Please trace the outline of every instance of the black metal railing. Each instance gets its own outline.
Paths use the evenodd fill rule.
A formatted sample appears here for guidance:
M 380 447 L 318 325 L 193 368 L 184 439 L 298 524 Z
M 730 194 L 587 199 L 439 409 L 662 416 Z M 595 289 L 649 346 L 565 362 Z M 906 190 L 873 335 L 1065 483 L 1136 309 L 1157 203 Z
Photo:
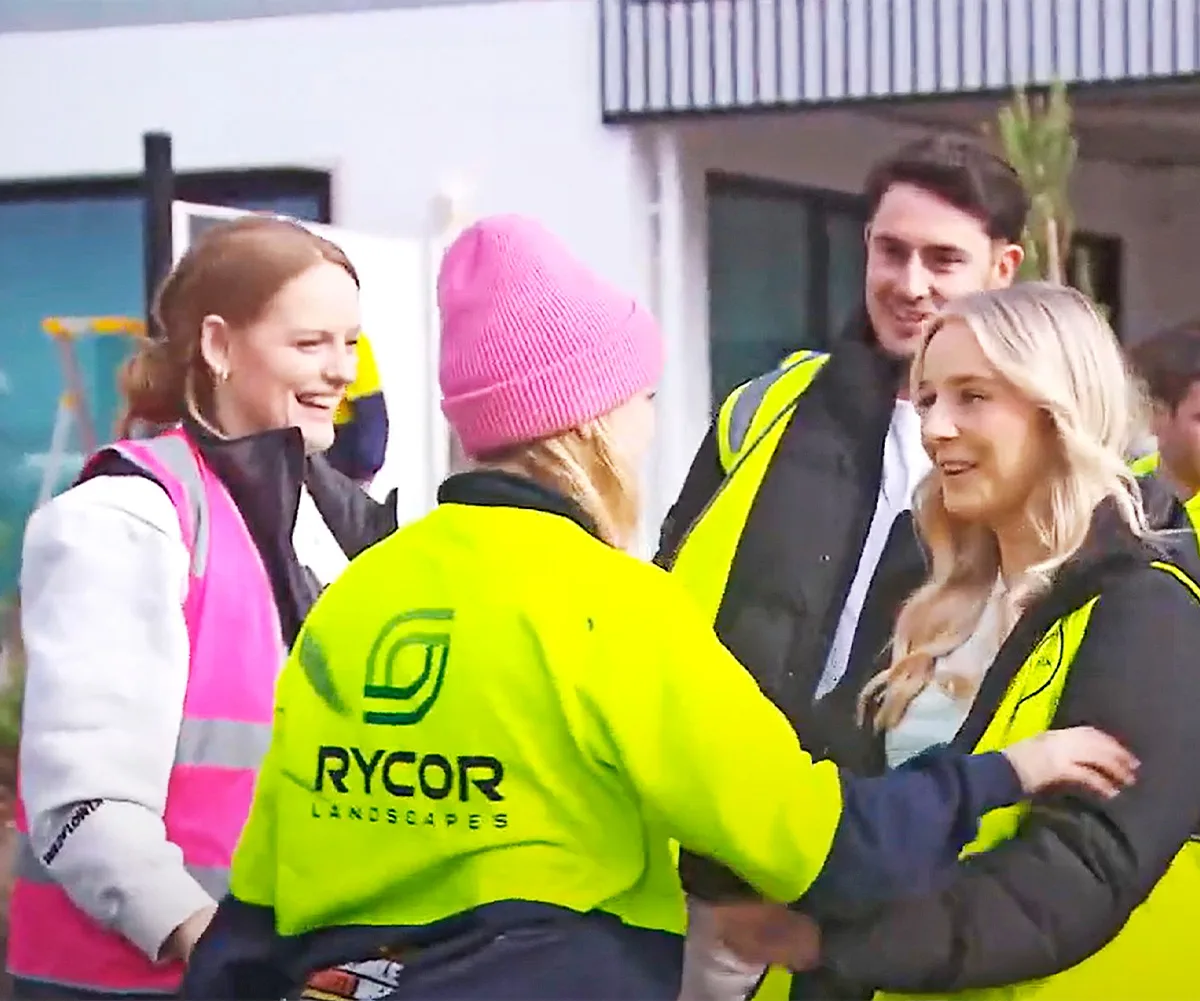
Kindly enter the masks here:
M 605 120 L 808 106 L 850 101 L 998 91 L 1060 79 L 1068 83 L 1095 83 L 1191 76 L 1200 71 L 1200 0 L 599 0 L 602 107 Z

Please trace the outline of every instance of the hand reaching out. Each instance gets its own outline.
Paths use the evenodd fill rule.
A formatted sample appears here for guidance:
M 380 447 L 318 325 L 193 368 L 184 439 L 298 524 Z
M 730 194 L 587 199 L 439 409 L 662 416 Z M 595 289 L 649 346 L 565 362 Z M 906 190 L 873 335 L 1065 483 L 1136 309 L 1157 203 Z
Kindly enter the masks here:
M 178 959 L 186 964 L 190 959 L 191 954 L 197 942 L 204 933 L 216 912 L 216 905 L 209 905 L 193 913 L 173 931 L 164 946 L 164 958 Z
M 1093 727 L 1082 726 L 1045 732 L 1015 743 L 1004 750 L 1026 794 L 1031 795 L 1057 787 L 1074 786 L 1110 799 L 1136 780 L 1139 761 L 1115 739 Z M 820 956 L 820 927 L 814 920 L 778 904 L 756 901 L 721 905 L 713 908 L 717 936 L 738 958 L 749 964 L 778 965 L 799 973 L 818 967 Z
M 819 964 L 820 946 L 820 929 L 817 923 L 805 915 L 790 911 L 782 905 L 758 901 L 723 905 L 714 908 L 717 934 L 723 943 L 741 959 L 748 963 L 783 966 L 795 972 L 813 969 Z
M 1105 798 L 1110 798 L 1135 781 L 1139 761 L 1112 737 L 1092 727 L 1080 726 L 1067 729 L 1047 731 L 1013 744 L 1003 752 L 1017 773 L 1024 791 L 1030 795 L 1058 786 L 1075 786 L 1089 790 Z

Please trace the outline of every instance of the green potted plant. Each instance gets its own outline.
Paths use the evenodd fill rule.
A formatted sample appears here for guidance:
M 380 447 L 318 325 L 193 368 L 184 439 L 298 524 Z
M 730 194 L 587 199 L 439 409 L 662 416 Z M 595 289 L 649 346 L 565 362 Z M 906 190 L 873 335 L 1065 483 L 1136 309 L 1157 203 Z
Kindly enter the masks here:
M 1010 101 L 999 110 L 994 129 L 1006 157 L 1018 174 L 1030 198 L 1031 210 L 1023 240 L 1025 255 L 1020 278 L 1065 283 L 1068 277 L 1066 264 L 1070 249 L 1074 223 L 1069 194 L 1069 183 L 1078 155 L 1078 144 L 1073 132 L 1072 111 L 1064 84 L 1056 82 L 1048 90 L 1031 95 L 1022 89 L 1016 90 Z
M 1070 183 L 1078 157 L 1078 141 L 1075 135 L 1072 106 L 1065 85 L 1058 81 L 1032 94 L 1017 88 L 1009 102 L 1000 108 L 994 125 L 987 125 L 984 130 L 996 136 L 1004 154 L 1019 175 L 1030 198 L 1031 210 L 1022 243 L 1026 254 L 1018 276 L 1024 280 L 1042 280 L 1073 285 L 1095 301 L 1091 264 L 1085 247 L 1073 244 L 1075 222 L 1070 199 Z

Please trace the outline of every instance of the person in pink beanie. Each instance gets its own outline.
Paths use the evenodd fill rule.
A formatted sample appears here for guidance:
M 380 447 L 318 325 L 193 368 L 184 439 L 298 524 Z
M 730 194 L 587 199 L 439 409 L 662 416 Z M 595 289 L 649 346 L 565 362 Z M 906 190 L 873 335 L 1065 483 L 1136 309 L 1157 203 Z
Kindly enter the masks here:
M 438 298 L 442 327 L 439 375 L 444 413 L 467 457 L 500 466 L 520 464 L 522 445 L 545 441 L 537 466 L 567 494 L 589 506 L 605 541 L 621 547 L 629 542 L 637 520 L 636 473 L 652 439 L 655 420 L 650 400 L 663 368 L 663 346 L 656 320 L 636 302 L 581 266 L 548 232 L 531 220 L 513 216 L 487 220 L 468 229 L 448 250 L 439 273 Z
M 936 754 L 877 779 L 857 780 L 828 762 L 813 764 L 787 721 L 721 644 L 682 586 L 667 573 L 624 552 L 637 522 L 636 481 L 653 429 L 652 395 L 664 361 L 656 321 L 631 298 L 592 273 L 537 222 L 504 215 L 473 224 L 447 251 L 439 275 L 442 408 L 475 466 L 445 480 L 436 510 L 357 557 L 314 607 L 278 683 L 275 731 L 231 872 L 231 891 L 194 952 L 183 998 L 352 997 L 452 1001 L 675 1001 L 681 986 L 685 908 L 674 844 L 720 861 L 772 901 L 800 902 L 815 915 L 916 890 L 953 865 L 983 814 L 1064 780 L 1110 795 L 1133 779 L 1134 762 L 1112 738 L 1085 728 L 1047 733 L 991 755 Z

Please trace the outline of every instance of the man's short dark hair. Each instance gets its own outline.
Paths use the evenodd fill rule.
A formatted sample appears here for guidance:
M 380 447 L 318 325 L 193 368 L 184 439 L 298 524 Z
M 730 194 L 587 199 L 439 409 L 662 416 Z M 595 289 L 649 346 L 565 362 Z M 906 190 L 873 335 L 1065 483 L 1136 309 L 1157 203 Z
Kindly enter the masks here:
M 1193 384 L 1200 380 L 1200 319 L 1192 321 L 1160 331 L 1135 343 L 1128 351 L 1129 360 L 1135 374 L 1144 384 L 1152 400 L 1174 412 L 1189 393 Z
M 991 239 L 1014 243 L 1020 241 L 1030 208 L 1030 199 L 1017 173 L 1009 163 L 976 141 L 954 134 L 937 134 L 907 144 L 890 157 L 879 162 L 870 171 L 864 190 L 872 219 L 886 193 L 895 184 L 908 184 L 933 194 L 980 221 Z

